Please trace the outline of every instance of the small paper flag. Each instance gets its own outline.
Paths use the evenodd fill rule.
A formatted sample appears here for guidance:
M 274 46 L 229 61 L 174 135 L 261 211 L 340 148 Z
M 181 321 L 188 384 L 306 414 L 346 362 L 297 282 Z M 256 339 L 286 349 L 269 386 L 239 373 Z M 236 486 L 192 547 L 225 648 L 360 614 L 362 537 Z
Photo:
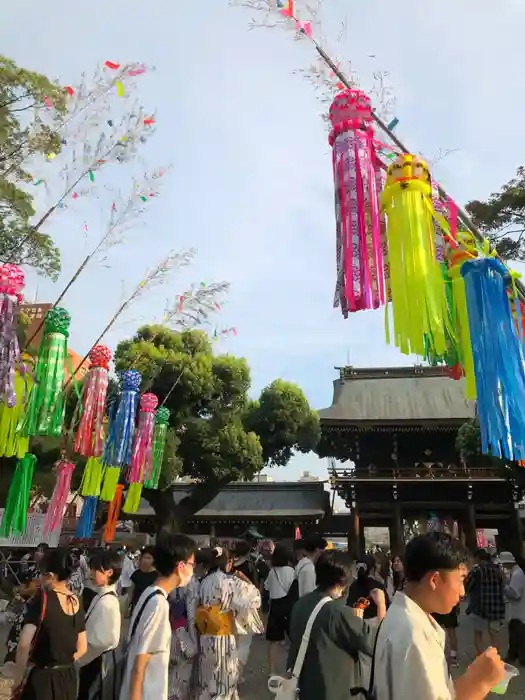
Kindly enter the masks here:
M 177 309 L 178 312 L 180 313 L 182 310 L 183 306 L 184 296 L 180 296 L 179 299 L 179 303 Z
M 32 184 L 35 186 L 40 185 L 43 181 L 44 180 L 40 179 L 36 181 Z
M 74 90 L 71 86 L 66 86 L 65 89 L 67 93 L 71 96 L 73 96 L 75 91 Z
M 281 10 L 280 9 L 280 14 L 287 17 L 293 17 L 294 15 L 294 0 L 287 0 L 285 4 Z
M 122 81 L 116 81 L 117 91 L 119 96 L 123 97 L 124 95 L 124 88 L 121 82 Z
M 44 104 L 49 108 L 53 108 L 53 103 L 51 99 L 47 97 L 44 97 Z
M 147 196 L 146 198 L 143 194 L 142 196 L 141 194 L 140 199 L 145 202 L 146 200 L 147 202 Z
M 128 75 L 133 77 L 136 76 L 137 76 L 146 72 L 146 68 L 142 67 L 134 70 L 130 70 L 128 73 Z
M 54 153 L 50 153 L 47 155 L 47 159 L 50 161 L 53 160 L 56 156 L 56 154 Z
M 388 130 L 393 131 L 398 124 L 399 123 L 399 119 L 396 117 L 394 117 L 389 123 L 387 126 Z
M 108 121 L 107 119 L 107 124 L 111 127 L 113 126 L 113 122 L 110 118 Z
M 151 125 L 155 124 L 155 120 L 151 118 L 148 118 L 144 119 L 144 124 L 147 125 Z
M 73 199 L 77 199 L 79 196 L 77 192 L 73 192 L 72 197 Z
M 120 68 L 120 64 L 111 62 L 112 61 L 105 61 L 105 66 L 113 70 L 117 70 Z
M 303 22 L 299 20 L 296 20 L 296 27 L 297 31 L 304 34 L 310 38 L 312 38 L 312 27 L 311 22 Z
M 91 182 L 94 182 L 95 179 L 94 174 L 92 170 L 89 170 L 89 177 Z

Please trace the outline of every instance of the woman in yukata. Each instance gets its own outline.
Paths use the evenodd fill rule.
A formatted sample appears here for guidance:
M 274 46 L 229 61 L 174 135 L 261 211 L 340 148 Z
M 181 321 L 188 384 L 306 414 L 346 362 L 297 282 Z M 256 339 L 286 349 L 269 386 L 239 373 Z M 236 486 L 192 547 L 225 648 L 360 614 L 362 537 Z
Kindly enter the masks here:
M 200 644 L 198 689 L 197 700 L 238 700 L 239 664 L 236 636 L 236 620 L 244 621 L 260 608 L 261 600 L 259 589 L 241 575 L 229 574 L 232 564 L 227 551 L 221 547 L 215 547 L 211 552 L 211 560 L 207 575 L 200 581 L 199 604 L 196 614 L 196 626 L 200 633 Z

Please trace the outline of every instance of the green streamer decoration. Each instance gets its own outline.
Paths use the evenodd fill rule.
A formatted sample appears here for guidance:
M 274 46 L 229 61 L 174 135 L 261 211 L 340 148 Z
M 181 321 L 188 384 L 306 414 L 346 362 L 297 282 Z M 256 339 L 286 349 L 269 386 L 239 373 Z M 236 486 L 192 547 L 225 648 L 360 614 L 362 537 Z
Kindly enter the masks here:
M 120 474 L 120 467 L 106 467 L 104 473 L 103 482 L 100 497 L 100 501 L 112 502 L 115 495 L 116 489 L 119 482 Z
M 170 416 L 170 410 L 164 407 L 159 407 L 156 412 L 156 419 L 152 444 L 152 465 L 151 474 L 145 479 L 144 484 L 145 488 L 157 489 L 158 487 L 162 467 L 167 435 L 168 424 Z
M 139 509 L 143 485 L 143 484 L 139 482 L 135 482 L 128 485 L 126 500 L 122 509 L 123 512 L 130 514 L 136 513 Z
M 40 347 L 35 371 L 36 383 L 30 396 L 22 431 L 24 436 L 52 436 L 57 437 L 61 436 L 64 420 L 64 411 L 65 407 L 63 389 L 65 374 L 65 364 L 68 358 L 67 351 L 67 339 L 69 335 L 70 315 L 67 310 L 59 307 L 54 307 L 47 312 L 44 329 L 44 334 Z
M 30 498 L 30 494 L 36 462 L 36 457 L 32 454 L 26 454 L 22 459 L 18 460 L 7 498 L 6 506 L 0 527 L 0 535 L 8 538 L 11 534 L 16 535 L 23 535 L 27 527 L 27 521 Z
M 84 470 L 80 487 L 80 494 L 84 497 L 97 497 L 100 495 L 103 473 L 103 467 L 99 459 L 91 456 L 88 460 Z

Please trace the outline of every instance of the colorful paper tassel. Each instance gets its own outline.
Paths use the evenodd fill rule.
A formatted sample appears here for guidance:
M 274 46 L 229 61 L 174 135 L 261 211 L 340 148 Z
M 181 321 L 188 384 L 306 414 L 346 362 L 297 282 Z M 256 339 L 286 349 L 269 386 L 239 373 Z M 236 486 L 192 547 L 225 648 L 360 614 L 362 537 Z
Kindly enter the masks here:
M 15 374 L 15 391 L 17 395 L 17 402 L 15 406 L 9 408 L 5 402 L 0 405 L 0 456 L 21 458 L 28 452 L 29 444 L 29 437 L 22 435 L 20 428 L 22 423 L 27 401 L 33 387 L 34 381 L 29 371 L 22 372 L 18 371 Z
M 124 513 L 132 514 L 136 513 L 139 509 L 143 485 L 144 484 L 136 482 L 129 484 L 127 492 L 126 499 L 124 505 L 122 509 Z
M 17 398 L 15 388 L 15 369 L 20 363 L 20 350 L 16 332 L 20 305 L 24 286 L 24 273 L 17 265 L 3 264 L 0 268 L 0 401 L 5 401 L 10 409 L 17 404 Z
M 158 400 L 157 396 L 151 393 L 144 393 L 140 399 L 140 410 L 138 424 L 133 445 L 132 456 L 127 476 L 127 480 L 129 484 L 141 482 L 150 476 L 152 469 L 152 444 L 155 420 L 155 411 L 158 404 Z
M 170 413 L 169 409 L 161 406 L 156 412 L 155 424 L 152 447 L 152 466 L 151 475 L 144 480 L 144 488 L 156 489 L 158 488 L 160 476 L 162 469 Z
M 461 272 L 464 279 L 477 390 L 477 410 L 479 415 L 482 447 L 484 453 L 490 452 L 494 456 L 518 461 L 525 459 L 525 372 L 518 334 L 507 295 L 507 286 L 511 284 L 511 274 L 500 261 L 490 257 L 484 257 L 462 263 Z
M 36 376 L 36 385 L 31 393 L 26 412 L 26 417 L 22 431 L 25 436 L 32 436 L 41 435 L 59 437 L 62 432 L 64 417 L 64 403 L 63 388 L 67 355 L 67 339 L 69 334 L 70 316 L 69 312 L 62 308 L 54 307 L 47 312 L 44 330 L 44 335 L 41 343 L 35 372 Z
M 121 484 L 117 484 L 114 497 L 110 504 L 108 511 L 108 516 L 104 531 L 104 541 L 107 543 L 114 541 L 116 533 L 116 528 L 120 513 L 123 495 L 124 486 Z
M 447 326 L 448 318 L 444 279 L 436 254 L 433 221 L 430 176 L 426 164 L 416 156 L 406 154 L 399 157 L 387 170 L 387 182 L 381 198 L 382 206 L 387 215 L 387 223 L 390 269 L 390 278 L 394 324 L 394 343 L 405 354 L 414 353 L 424 357 L 429 351 L 430 342 L 432 355 L 443 356 L 447 353 L 447 332 L 453 336 L 453 330 Z
M 80 487 L 80 495 L 84 497 L 98 497 L 100 494 L 104 468 L 100 461 L 94 457 L 90 457 L 88 460 L 84 470 Z
M 106 467 L 104 471 L 102 487 L 100 495 L 100 500 L 108 502 L 112 501 L 115 495 L 116 488 L 118 484 L 120 476 L 120 467 Z
M 112 353 L 106 346 L 98 345 L 89 352 L 90 368 L 83 387 L 81 404 L 82 408 L 80 420 L 76 434 L 74 449 L 79 454 L 90 457 L 100 457 L 104 446 L 104 431 L 105 407 L 108 384 L 108 377 L 109 363 L 112 357 Z
M 375 150 L 372 123 L 373 116 L 370 98 L 359 90 L 345 90 L 336 96 L 330 108 L 329 116 L 332 126 L 329 141 L 333 148 L 333 171 L 335 187 L 337 278 L 334 306 L 340 306 L 345 319 L 350 312 L 380 307 L 387 301 L 384 262 L 387 247 L 383 216 L 380 209 L 381 164 Z
M 141 381 L 141 374 L 135 370 L 128 370 L 122 374 L 122 392 L 115 418 L 110 428 L 103 455 L 103 463 L 108 466 L 120 466 L 129 465 L 131 460 L 136 414 L 138 402 L 138 393 Z
M 92 536 L 93 532 L 98 500 L 95 496 L 89 496 L 84 499 L 80 516 L 77 523 L 76 534 L 78 538 L 88 539 Z
M 22 535 L 26 532 L 30 498 L 30 494 L 36 462 L 36 457 L 31 454 L 26 454 L 23 458 L 18 460 L 13 478 L 10 486 L 3 517 L 0 527 L 0 534 L 3 538 L 12 535 Z
M 72 463 L 64 461 L 57 462 L 57 480 L 47 512 L 45 516 L 43 528 L 45 534 L 47 535 L 58 527 L 63 518 L 68 496 L 70 491 L 71 480 L 75 465 Z

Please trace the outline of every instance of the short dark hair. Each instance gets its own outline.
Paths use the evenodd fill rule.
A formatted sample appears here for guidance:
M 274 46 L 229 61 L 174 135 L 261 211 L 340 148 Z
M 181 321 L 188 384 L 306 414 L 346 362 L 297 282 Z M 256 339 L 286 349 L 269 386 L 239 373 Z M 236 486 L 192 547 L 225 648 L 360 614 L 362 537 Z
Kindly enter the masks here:
M 459 540 L 445 533 L 438 532 L 416 535 L 406 546 L 404 561 L 405 576 L 408 581 L 419 582 L 429 573 L 441 570 L 453 571 L 462 565 L 467 564 L 469 560 L 469 555 L 468 551 Z
M 113 574 L 109 579 L 109 583 L 113 584 L 117 582 L 122 572 L 122 557 L 117 551 L 109 549 L 110 550 L 100 550 L 94 553 L 90 558 L 89 563 L 91 570 L 100 572 L 104 571 L 113 570 Z
M 155 558 L 155 555 L 156 547 L 152 545 L 147 545 L 142 548 L 140 552 L 140 556 L 141 558 L 144 554 L 148 554 Z
M 322 536 L 315 534 L 317 535 L 311 535 L 307 537 L 303 540 L 303 545 L 305 552 L 312 553 L 319 549 L 325 550 L 327 546 L 327 542 Z
M 37 545 L 36 550 L 37 551 L 42 553 L 46 553 L 49 549 L 49 544 L 42 542 Z
M 75 569 L 75 564 L 71 552 L 65 548 L 59 548 L 57 549 L 48 549 L 45 555 L 41 569 L 45 573 L 55 575 L 58 581 L 64 581 L 68 580 Z
M 169 576 L 173 574 L 179 563 L 185 562 L 193 555 L 195 555 L 197 548 L 196 543 L 191 538 L 181 534 L 163 532 L 158 535 L 157 541 L 153 555 L 157 571 L 164 576 Z
M 316 579 L 317 587 L 322 590 L 330 590 L 336 586 L 347 587 L 352 579 L 352 561 L 346 552 L 335 550 L 329 550 L 322 553 L 315 565 Z
M 233 550 L 236 557 L 242 557 L 248 555 L 252 549 L 252 545 L 247 540 L 243 540 L 235 543 Z
M 291 558 L 291 554 L 285 547 L 281 545 L 277 545 L 274 550 L 271 557 L 271 563 L 272 567 L 282 567 L 290 565 Z

